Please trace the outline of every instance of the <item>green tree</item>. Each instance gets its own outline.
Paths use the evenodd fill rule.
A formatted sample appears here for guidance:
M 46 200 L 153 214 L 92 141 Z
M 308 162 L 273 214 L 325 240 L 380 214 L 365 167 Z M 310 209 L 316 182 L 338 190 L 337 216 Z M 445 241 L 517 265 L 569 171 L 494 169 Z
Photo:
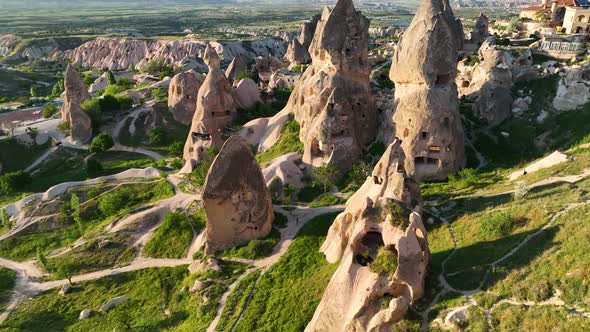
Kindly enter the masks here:
M 114 146 L 114 142 L 110 135 L 106 133 L 101 133 L 93 139 L 88 148 L 89 152 L 94 153 L 101 153 L 106 151 L 110 149 Z
M 48 262 L 46 257 L 39 247 L 37 247 L 36 252 L 37 259 L 37 263 L 44 269 L 47 269 L 48 266 Z
M 85 101 L 81 104 L 81 108 L 86 112 L 92 116 L 90 117 L 98 116 L 102 114 L 102 110 L 98 99 L 90 99 Z
M 83 234 L 83 230 L 81 217 L 81 213 L 80 202 L 78 197 L 76 194 L 72 194 L 70 201 L 70 204 L 72 213 L 72 217 L 76 223 L 77 226 L 80 233 L 81 234 Z
M 89 158 L 86 162 L 86 170 L 88 174 L 93 175 L 94 175 L 102 171 L 103 169 L 102 165 L 97 159 L 93 158 Z
M 82 78 L 83 84 L 84 84 L 86 88 L 88 88 L 93 84 L 95 80 L 92 74 L 90 73 L 84 73 L 82 74 Z
M 540 10 L 535 13 L 533 17 L 535 21 L 547 22 L 551 20 L 551 18 L 544 10 Z
M 353 166 L 347 177 L 350 184 L 355 191 L 363 185 L 367 178 L 367 177 L 371 176 L 373 167 L 371 164 L 365 161 L 361 161 Z
M 179 141 L 176 141 L 170 145 L 168 149 L 168 153 L 170 156 L 174 156 L 178 157 L 182 156 L 184 147 L 184 145 L 183 143 Z
M 110 70 L 108 70 L 107 74 L 108 80 L 108 84 L 111 85 L 116 85 L 117 83 L 117 81 L 112 71 Z
M 236 75 L 235 79 L 236 81 L 240 81 L 240 80 L 248 78 L 252 79 L 252 75 L 250 71 L 246 70 L 244 70 Z
M 50 118 L 54 116 L 57 112 L 57 108 L 53 103 L 49 102 L 44 105 L 42 113 L 44 118 Z
M 29 174 L 21 170 L 18 171 L 7 173 L 1 176 L 0 177 L 0 190 L 7 194 L 11 194 L 22 189 L 31 182 L 31 178 Z
M 5 227 L 10 228 L 11 224 L 10 217 L 4 208 L 3 208 L 0 213 L 1 215 L 2 226 Z
M 156 128 L 151 131 L 149 136 L 150 142 L 153 145 L 159 145 L 164 144 L 168 141 L 168 136 L 166 132 L 163 128 Z
M 110 84 L 108 85 L 107 85 L 104 91 L 104 95 L 116 96 L 117 95 L 125 90 L 123 87 L 115 84 Z
M 78 268 L 78 263 L 73 259 L 63 259 L 57 263 L 57 265 L 55 269 L 56 271 L 56 276 L 59 278 L 63 278 L 67 279 L 70 285 L 72 285 L 72 278 L 77 270 Z
M 292 184 L 290 183 L 288 183 L 284 185 L 283 190 L 285 201 L 285 203 L 289 204 L 291 202 L 293 195 L 297 192 L 297 188 Z
M 64 90 L 64 80 L 62 79 L 55 83 L 52 89 L 52 97 L 58 97 Z
M 313 169 L 312 174 L 315 181 L 320 184 L 324 186 L 324 193 L 326 193 L 328 187 L 332 188 L 335 184 L 339 176 L 339 172 L 335 165 L 328 164 L 323 166 Z

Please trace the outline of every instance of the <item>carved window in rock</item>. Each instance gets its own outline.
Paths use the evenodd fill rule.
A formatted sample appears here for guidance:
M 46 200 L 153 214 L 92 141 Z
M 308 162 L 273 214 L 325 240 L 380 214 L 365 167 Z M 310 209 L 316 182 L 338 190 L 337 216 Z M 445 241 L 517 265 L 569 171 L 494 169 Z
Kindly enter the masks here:
M 422 131 L 421 133 L 421 137 L 423 140 L 427 139 L 428 135 L 428 132 Z
M 408 137 L 409 133 L 409 129 L 407 128 L 405 128 L 403 133 L 403 137 Z
M 354 251 L 354 261 L 362 266 L 366 266 L 373 262 L 377 254 L 378 250 L 384 246 L 384 241 L 381 233 L 376 231 L 369 231 L 361 239 L 360 243 L 356 244 L 356 247 Z
M 461 85 L 463 89 L 464 88 L 468 88 L 470 86 L 470 82 L 466 80 L 464 80 Z
M 416 157 L 414 160 L 415 164 L 418 165 L 437 166 L 439 165 L 440 160 L 436 158 L 424 157 Z
M 429 146 L 429 151 L 433 153 L 438 153 L 442 151 L 440 150 L 442 150 L 440 146 Z
M 450 119 L 447 117 L 446 116 L 443 120 L 443 125 L 445 129 L 449 129 L 450 127 Z

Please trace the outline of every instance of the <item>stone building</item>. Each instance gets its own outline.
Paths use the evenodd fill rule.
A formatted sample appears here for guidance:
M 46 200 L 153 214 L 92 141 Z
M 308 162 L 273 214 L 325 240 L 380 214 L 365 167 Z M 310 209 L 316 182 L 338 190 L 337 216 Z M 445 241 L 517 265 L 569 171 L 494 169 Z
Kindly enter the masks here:
M 564 32 L 574 34 L 590 34 L 590 2 L 587 0 L 575 0 L 575 5 L 566 7 L 562 27 L 564 28 Z

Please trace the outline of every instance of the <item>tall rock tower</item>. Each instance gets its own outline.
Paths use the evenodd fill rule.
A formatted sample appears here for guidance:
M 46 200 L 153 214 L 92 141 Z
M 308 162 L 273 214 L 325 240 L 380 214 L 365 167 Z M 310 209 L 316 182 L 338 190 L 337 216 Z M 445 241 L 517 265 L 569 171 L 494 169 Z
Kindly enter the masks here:
M 214 48 L 208 45 L 205 51 L 204 58 L 205 63 L 209 66 L 209 72 L 199 89 L 196 101 L 196 109 L 192 121 L 191 130 L 185 144 L 183 156 L 184 166 L 181 173 L 190 173 L 202 158 L 208 158 L 207 149 L 211 147 L 219 150 L 223 145 L 226 137 L 224 132 L 233 122 L 237 114 L 235 101 L 232 92 L 231 87 L 224 73 L 220 68 L 220 60 L 218 55 Z
M 374 139 L 376 119 L 374 103 L 369 84 L 370 67 L 368 61 L 368 19 L 355 9 L 352 0 L 339 0 L 333 10 L 325 8 L 318 23 L 309 51 L 312 59 L 312 65 L 308 67 L 293 91 L 287 107 L 295 114 L 295 118 L 301 127 L 300 139 L 305 145 L 303 161 L 313 166 L 321 166 L 325 164 L 333 164 L 343 172 L 347 171 L 361 155 L 363 147 Z
M 62 109 L 62 121 L 69 123 L 71 130 L 71 140 L 81 144 L 86 144 L 90 142 L 93 133 L 91 117 L 81 108 L 81 104 L 85 101 L 90 99 L 90 96 L 83 83 L 80 75 L 73 65 L 68 65 L 64 77 L 64 84 L 65 92 L 64 103 Z
M 402 140 L 402 147 L 406 156 L 405 167 L 408 174 L 418 180 L 443 179 L 465 166 L 464 141 L 464 134 L 458 107 L 457 88 L 455 81 L 457 73 L 458 50 L 462 47 L 464 36 L 461 23 L 454 16 L 448 0 L 423 0 L 411 24 L 401 38 L 391 66 L 390 77 L 396 86 L 394 105 L 395 109 L 393 120 L 396 136 Z

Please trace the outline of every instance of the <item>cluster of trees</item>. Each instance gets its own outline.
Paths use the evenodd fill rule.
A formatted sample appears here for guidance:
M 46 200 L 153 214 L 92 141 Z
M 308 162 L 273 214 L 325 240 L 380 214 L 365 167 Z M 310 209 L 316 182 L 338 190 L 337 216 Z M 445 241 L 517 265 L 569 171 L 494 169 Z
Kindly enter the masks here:
M 0 190 L 6 194 L 11 194 L 15 192 L 21 191 L 24 187 L 31 183 L 31 178 L 29 174 L 21 170 L 13 172 L 10 172 L 0 176 Z
M 166 64 L 165 62 L 161 61 L 152 61 L 146 65 L 141 68 L 141 72 L 150 74 L 151 75 L 158 76 L 160 80 L 161 80 L 168 76 L 172 76 L 174 69 L 173 67 Z

